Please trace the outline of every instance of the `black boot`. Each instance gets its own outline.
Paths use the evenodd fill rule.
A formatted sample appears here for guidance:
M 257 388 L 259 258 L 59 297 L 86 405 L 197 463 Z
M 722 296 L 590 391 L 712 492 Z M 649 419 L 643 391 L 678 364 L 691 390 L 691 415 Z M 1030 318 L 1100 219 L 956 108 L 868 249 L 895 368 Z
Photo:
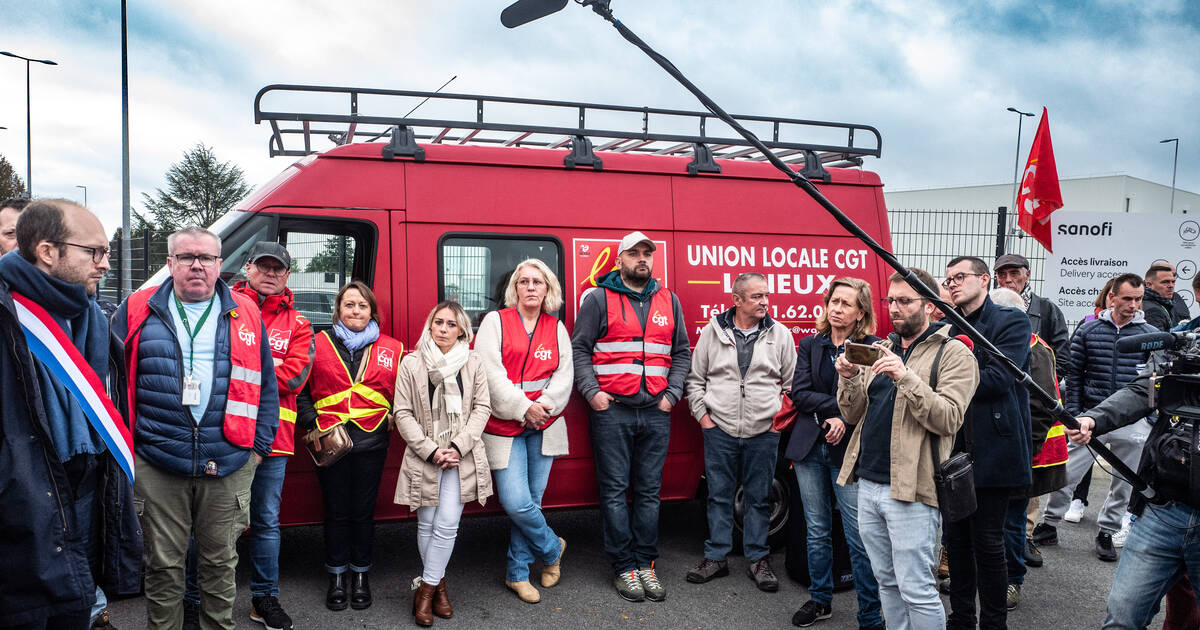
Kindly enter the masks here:
M 329 585 L 325 604 L 328 609 L 335 611 L 340 611 L 347 608 L 346 580 L 345 572 L 336 574 L 329 573 Z
M 350 605 L 353 609 L 358 610 L 365 609 L 371 606 L 372 599 L 367 572 L 352 571 Z

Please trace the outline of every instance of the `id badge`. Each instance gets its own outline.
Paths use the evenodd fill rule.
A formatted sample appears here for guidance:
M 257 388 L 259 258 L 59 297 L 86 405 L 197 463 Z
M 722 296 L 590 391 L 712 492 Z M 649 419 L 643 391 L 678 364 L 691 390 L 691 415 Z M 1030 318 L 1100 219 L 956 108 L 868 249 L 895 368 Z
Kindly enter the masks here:
M 200 385 L 199 381 L 189 374 L 183 379 L 182 404 L 185 406 L 194 406 L 200 404 L 201 395 L 200 392 Z

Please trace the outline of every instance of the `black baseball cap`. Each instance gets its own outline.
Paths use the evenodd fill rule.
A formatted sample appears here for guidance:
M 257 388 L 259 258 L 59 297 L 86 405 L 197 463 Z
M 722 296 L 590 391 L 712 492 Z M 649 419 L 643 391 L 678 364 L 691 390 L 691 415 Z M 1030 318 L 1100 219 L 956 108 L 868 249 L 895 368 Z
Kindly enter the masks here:
M 292 261 L 291 257 L 286 248 L 282 245 L 278 243 L 270 241 L 261 241 L 255 243 L 250 250 L 247 262 L 253 263 L 264 257 L 269 257 L 274 258 L 283 264 L 286 269 L 290 269 Z
M 995 271 L 1008 267 L 1023 267 L 1029 270 L 1030 266 L 1029 261 L 1023 255 L 1010 253 L 1002 255 L 996 259 L 994 266 Z

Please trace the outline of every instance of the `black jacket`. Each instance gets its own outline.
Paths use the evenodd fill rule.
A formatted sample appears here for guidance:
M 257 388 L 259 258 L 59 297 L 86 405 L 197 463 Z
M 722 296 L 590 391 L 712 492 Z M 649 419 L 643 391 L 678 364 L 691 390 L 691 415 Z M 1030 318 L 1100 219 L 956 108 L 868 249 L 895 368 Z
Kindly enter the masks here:
M 1149 405 L 1148 395 L 1152 376 L 1157 372 L 1162 373 L 1163 352 L 1159 351 L 1152 354 L 1146 367 L 1130 382 L 1094 407 L 1086 411 L 1081 415 L 1093 418 L 1096 424 L 1093 430 L 1093 438 L 1134 423 L 1143 418 L 1151 415 L 1156 410 Z M 1165 414 L 1159 414 L 1151 429 L 1146 441 L 1146 445 L 1152 445 L 1170 426 L 1170 422 Z M 1139 476 L 1145 479 L 1153 466 L 1152 459 L 1152 448 L 1143 448 L 1137 471 Z M 1145 496 L 1137 491 L 1131 493 L 1129 512 L 1140 516 L 1145 505 Z
M 1143 309 L 1147 323 L 1162 331 L 1168 331 L 1177 324 L 1190 319 L 1190 313 L 1182 298 L 1177 293 L 1169 300 L 1151 288 L 1145 287 L 1143 301 Z
M 88 607 L 94 601 L 95 585 L 85 551 L 68 525 L 75 522 L 72 488 L 65 468 L 55 454 L 33 360 L 16 316 L 8 284 L 0 277 L 0 438 L 4 439 L 0 454 L 0 601 L 0 626 L 23 624 Z M 101 519 L 104 526 L 95 547 L 103 549 L 101 573 L 118 571 L 102 582 L 107 590 L 122 593 L 136 593 L 140 582 L 141 536 L 127 481 L 110 454 L 101 456 L 105 485 Z
M 980 381 L 967 412 L 964 427 L 956 441 L 956 449 L 963 449 L 963 433 L 971 432 L 975 487 L 1025 487 L 1031 483 L 1031 419 L 1028 393 L 998 361 L 991 359 L 978 344 L 973 351 L 979 366 Z M 1030 368 L 1030 352 L 1031 326 L 1026 314 L 1016 309 L 996 305 L 986 297 L 983 306 L 965 317 L 978 331 L 1021 369 L 1028 372 Z M 954 337 L 962 332 L 953 326 L 949 334 Z
M 785 456 L 788 460 L 797 461 L 805 458 L 819 439 L 827 433 L 822 424 L 826 419 L 842 416 L 837 400 L 838 376 L 832 365 L 836 350 L 827 333 L 808 336 L 800 339 L 797 345 L 797 358 L 791 392 L 791 396 L 797 409 L 797 417 L 787 441 Z M 830 462 L 840 467 L 849 437 L 849 426 L 847 432 L 839 444 L 830 448 Z M 880 341 L 878 337 L 870 336 L 855 342 L 870 344 Z
M 1058 378 L 1065 378 L 1070 372 L 1069 349 L 1070 338 L 1065 317 L 1059 308 L 1049 300 L 1033 293 L 1027 313 L 1033 332 L 1045 341 L 1055 353 L 1055 365 Z
M 1155 332 L 1154 328 L 1138 316 L 1118 330 L 1111 318 L 1111 311 L 1103 311 L 1098 319 L 1087 322 L 1076 329 L 1071 341 L 1070 359 L 1072 364 L 1072 371 L 1067 377 L 1067 386 L 1063 394 L 1063 403 L 1068 412 L 1077 415 L 1086 409 L 1096 405 L 1135 377 L 1148 358 L 1146 352 L 1116 352 L 1116 342 L 1122 338 Z

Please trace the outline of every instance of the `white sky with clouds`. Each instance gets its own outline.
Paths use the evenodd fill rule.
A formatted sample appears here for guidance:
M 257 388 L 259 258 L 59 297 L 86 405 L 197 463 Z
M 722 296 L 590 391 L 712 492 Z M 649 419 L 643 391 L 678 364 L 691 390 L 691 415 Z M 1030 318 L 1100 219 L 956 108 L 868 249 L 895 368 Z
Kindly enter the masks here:
M 1200 3 L 1181 0 L 1077 3 L 955 2 L 612 0 L 614 13 L 730 112 L 864 123 L 883 133 L 883 157 L 865 162 L 892 189 L 1011 182 L 1017 118 L 1006 106 L 1037 112 L 1047 106 L 1060 177 L 1121 173 L 1170 185 L 1172 149 L 1158 140 L 1180 137 L 1178 188 L 1200 192 Z M 571 2 L 565 11 L 512 31 L 499 25 L 499 12 L 508 2 L 396 0 L 171 0 L 130 0 L 131 178 L 135 210 L 143 194 L 163 185 L 163 172 L 198 141 L 212 146 L 219 158 L 241 165 L 251 186 L 260 186 L 294 159 L 267 157 L 268 127 L 253 125 L 252 98 L 267 83 L 292 83 L 431 90 L 457 75 L 446 91 L 698 110 L 693 97 L 595 15 Z M 82 199 L 77 185 L 88 186 L 88 201 L 110 231 L 120 225 L 121 185 L 119 0 L 0 0 L 0 50 L 58 61 L 59 67 L 32 66 L 34 194 Z M 0 56 L 0 151 L 25 178 L 25 63 Z M 1037 119 L 1028 118 L 1022 135 L 1021 162 L 1025 161 Z

